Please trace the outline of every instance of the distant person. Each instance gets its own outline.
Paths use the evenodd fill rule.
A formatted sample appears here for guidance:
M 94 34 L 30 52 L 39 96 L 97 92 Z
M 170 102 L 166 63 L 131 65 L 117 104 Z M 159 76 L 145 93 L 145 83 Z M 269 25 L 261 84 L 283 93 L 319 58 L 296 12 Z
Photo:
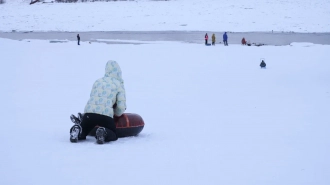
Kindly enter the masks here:
M 78 45 L 80 45 L 80 38 L 79 34 L 77 35 Z
M 205 45 L 209 44 L 208 43 L 208 34 L 206 32 L 205 37 Z
M 244 37 L 243 36 L 242 42 L 241 40 L 242 45 L 246 45 L 247 43 Z
M 228 39 L 227 33 L 226 31 L 223 35 L 223 41 L 225 46 L 228 46 L 228 41 L 227 43 Z
M 120 67 L 116 61 L 111 60 L 107 62 L 105 69 L 105 76 L 95 81 L 92 88 L 89 99 L 85 107 L 84 112 L 81 119 L 75 121 L 75 125 L 71 127 L 70 132 L 70 141 L 75 143 L 79 140 L 85 140 L 90 131 L 96 126 L 98 126 L 95 136 L 98 144 L 102 144 L 105 142 L 114 141 L 118 139 L 116 132 L 116 127 L 114 119 L 114 116 L 121 116 L 126 109 L 126 98 L 125 93 L 124 82 L 122 78 L 122 73 Z M 74 120 L 73 116 L 71 119 Z
M 213 32 L 212 39 L 212 45 L 215 45 L 216 39 L 215 34 Z
M 261 63 L 260 62 L 260 67 L 263 68 L 267 67 L 266 66 L 266 64 L 263 59 Z

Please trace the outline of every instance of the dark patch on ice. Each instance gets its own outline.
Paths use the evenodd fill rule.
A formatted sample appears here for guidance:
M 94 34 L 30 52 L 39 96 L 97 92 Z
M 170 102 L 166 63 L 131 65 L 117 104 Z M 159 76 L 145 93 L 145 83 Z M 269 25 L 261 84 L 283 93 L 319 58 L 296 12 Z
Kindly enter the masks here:
M 67 41 L 50 41 L 50 43 L 65 43 L 69 41 Z

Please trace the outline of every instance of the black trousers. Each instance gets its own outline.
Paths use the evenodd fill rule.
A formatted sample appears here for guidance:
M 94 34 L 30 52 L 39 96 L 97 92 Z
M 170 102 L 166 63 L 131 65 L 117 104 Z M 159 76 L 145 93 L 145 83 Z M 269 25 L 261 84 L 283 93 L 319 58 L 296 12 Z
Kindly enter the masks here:
M 78 45 L 80 45 L 80 40 L 78 40 Z
M 103 127 L 105 128 L 107 133 L 105 139 L 106 143 L 108 141 L 114 141 L 118 139 L 117 135 L 116 134 L 116 126 L 113 118 L 111 118 L 111 117 L 93 113 L 85 113 L 83 116 L 83 118 L 81 124 L 80 124 L 82 128 L 82 133 L 79 139 L 85 139 L 86 137 L 91 131 L 95 126 Z

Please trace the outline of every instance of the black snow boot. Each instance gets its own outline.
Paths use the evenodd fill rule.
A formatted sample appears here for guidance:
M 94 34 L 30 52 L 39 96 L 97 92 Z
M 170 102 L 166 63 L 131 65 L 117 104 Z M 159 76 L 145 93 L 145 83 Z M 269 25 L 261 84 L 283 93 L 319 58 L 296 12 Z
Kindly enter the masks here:
M 80 135 L 81 135 L 82 129 L 80 125 L 81 124 L 75 124 L 70 130 L 70 141 L 74 143 L 77 143 Z
M 81 122 L 81 120 L 74 115 L 72 114 L 70 117 L 71 121 L 76 124 L 80 124 Z
M 83 120 L 83 115 L 85 115 L 79 112 L 78 115 L 78 119 L 80 120 L 80 124 Z
M 105 128 L 104 127 L 100 127 L 96 130 L 96 134 L 95 136 L 97 140 L 97 143 L 100 144 L 104 144 L 107 133 Z
M 83 115 L 85 115 L 79 112 L 78 115 L 78 117 L 76 117 L 76 116 L 72 114 L 70 117 L 71 121 L 76 124 L 80 124 L 83 120 Z

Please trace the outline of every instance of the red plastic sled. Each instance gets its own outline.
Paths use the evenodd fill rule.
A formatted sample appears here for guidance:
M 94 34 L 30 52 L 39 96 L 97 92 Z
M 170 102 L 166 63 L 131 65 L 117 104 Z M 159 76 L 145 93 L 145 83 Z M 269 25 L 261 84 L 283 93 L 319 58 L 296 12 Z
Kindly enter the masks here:
M 141 116 L 137 114 L 131 113 L 124 113 L 122 116 L 118 117 L 114 117 L 114 118 L 116 125 L 116 129 L 117 137 L 124 137 L 135 136 L 137 135 L 143 130 L 144 126 L 144 122 Z M 89 135 L 94 136 L 97 128 L 96 126 L 89 134 Z

